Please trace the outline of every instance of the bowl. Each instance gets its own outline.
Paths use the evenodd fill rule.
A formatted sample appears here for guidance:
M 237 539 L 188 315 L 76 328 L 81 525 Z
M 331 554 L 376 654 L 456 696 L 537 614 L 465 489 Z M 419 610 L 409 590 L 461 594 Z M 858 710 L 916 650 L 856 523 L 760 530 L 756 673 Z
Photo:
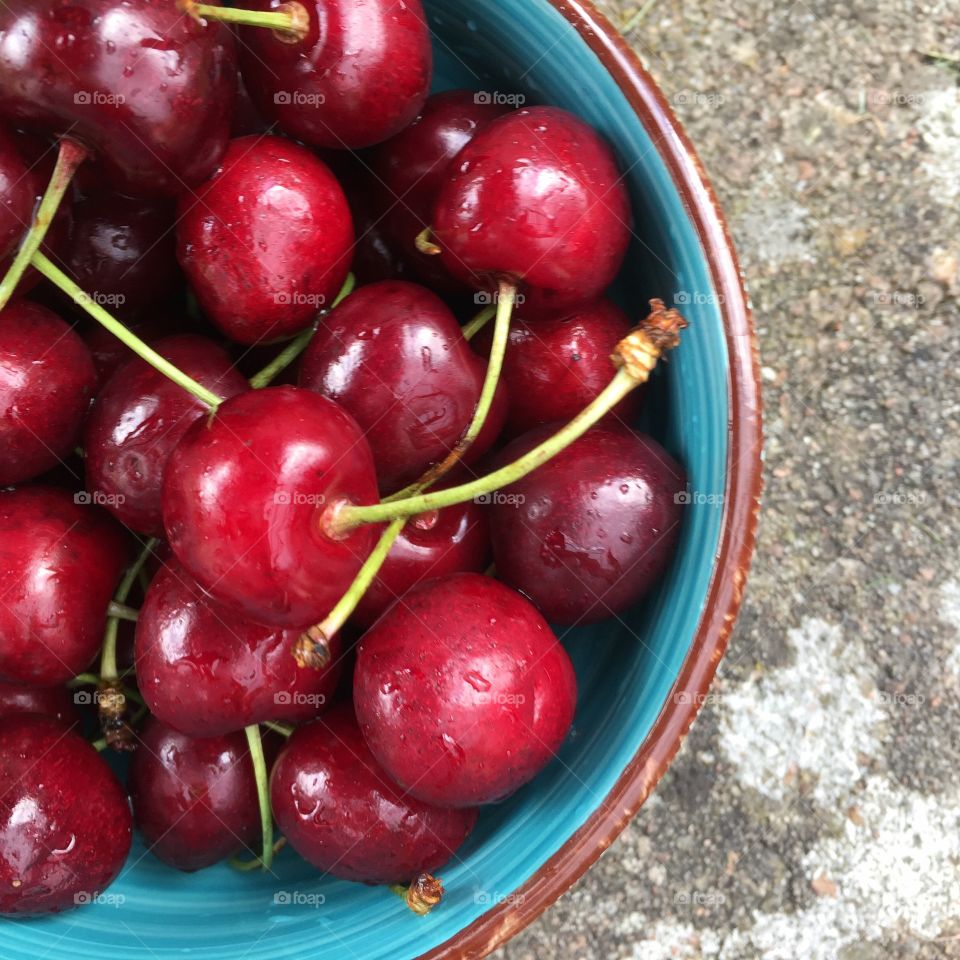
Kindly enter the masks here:
M 240 874 L 223 865 L 191 876 L 167 869 L 146 852 L 138 840 L 122 877 L 93 904 L 56 918 L 2 923 L 0 953 L 5 960 L 133 958 L 227 960 L 390 960 L 482 957 L 524 927 L 569 887 L 614 840 L 662 776 L 694 719 L 725 647 L 738 609 L 754 541 L 761 477 L 760 402 L 754 336 L 735 253 L 700 163 L 656 87 L 612 27 L 585 0 L 425 0 L 436 40 L 437 88 L 471 87 L 493 98 L 515 96 L 568 108 L 602 131 L 618 153 L 633 200 L 637 237 L 615 294 L 637 318 L 652 295 L 674 302 L 692 322 L 679 349 L 653 379 L 645 424 L 685 463 L 689 476 L 689 501 L 676 560 L 655 594 L 628 616 L 563 635 L 577 668 L 580 696 L 574 731 L 551 766 L 518 794 L 483 813 L 475 833 L 442 875 L 448 892 L 443 904 L 426 918 L 414 917 L 391 892 L 322 878 L 288 850 L 280 854 L 273 874 Z

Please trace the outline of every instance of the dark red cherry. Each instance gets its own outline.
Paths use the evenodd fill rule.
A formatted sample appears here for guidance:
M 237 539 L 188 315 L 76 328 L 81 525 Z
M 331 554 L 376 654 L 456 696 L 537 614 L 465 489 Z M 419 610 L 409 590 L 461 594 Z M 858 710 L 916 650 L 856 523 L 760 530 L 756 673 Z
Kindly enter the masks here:
M 5 720 L 0 726 L 0 815 L 0 916 L 33 916 L 60 912 L 95 900 L 120 873 L 130 848 L 132 833 L 131 816 L 125 792 L 105 762 L 87 742 L 53 718 L 29 715 Z
M 121 522 L 138 532 L 159 537 L 163 532 L 161 495 L 164 472 L 170 454 L 192 423 L 210 412 L 204 404 L 137 356 L 115 373 L 98 395 L 84 431 L 87 485 Z M 165 359 L 223 399 L 249 390 L 249 383 L 233 368 L 231 356 L 221 347 L 207 338 L 189 334 L 163 339 L 154 346 Z
M 449 275 L 435 259 L 418 252 L 415 242 L 417 235 L 431 225 L 438 192 L 448 175 L 451 162 L 481 128 L 508 111 L 505 106 L 491 102 L 492 98 L 482 93 L 455 90 L 437 94 L 429 98 L 419 115 L 410 126 L 377 149 L 372 159 L 373 168 L 386 194 L 385 204 L 387 229 L 396 246 L 431 286 L 449 284 Z
M 137 623 L 136 658 L 138 685 L 151 712 L 169 725 L 191 736 L 212 736 L 240 730 L 249 725 L 266 721 L 299 723 L 315 718 L 333 698 L 341 671 L 339 638 L 331 638 L 331 663 L 321 671 L 297 666 L 292 651 L 301 631 L 260 626 L 211 600 L 179 565 L 171 561 L 151 583 Z
M 0 682 L 0 720 L 25 714 L 37 714 L 53 718 L 69 727 L 79 724 L 80 719 L 73 693 L 64 687 L 38 687 Z
M 0 312 L 0 485 L 14 484 L 34 478 L 57 465 L 77 444 L 96 384 L 96 374 L 90 353 L 84 343 L 59 316 L 37 304 L 19 299 Z
M 240 28 L 243 78 L 264 117 L 279 124 L 285 133 L 318 148 L 355 149 L 378 143 L 398 133 L 416 117 L 428 94 L 432 76 L 432 53 L 427 22 L 420 0 L 363 0 L 300 0 L 310 22 L 306 35 L 300 41 L 257 27 Z M 275 0 L 252 0 L 243 7 L 263 11 L 279 8 Z
M 468 428 L 485 378 L 485 363 L 470 349 L 453 314 L 440 299 L 423 287 L 403 282 L 383 282 L 357 290 L 325 318 L 303 357 L 299 384 L 337 401 L 357 419 L 372 447 L 382 491 L 390 492 L 419 477 L 429 465 L 444 458 Z M 486 426 L 471 450 L 468 460 L 479 456 L 495 442 L 505 415 L 506 397 L 499 390 Z
M 520 318 L 513 319 L 502 374 L 510 400 L 505 433 L 513 438 L 545 423 L 570 421 L 608 385 L 616 371 L 610 359 L 615 347 L 631 329 L 632 325 L 623 311 L 609 300 L 600 301 L 564 317 L 527 322 Z M 610 419 L 629 425 L 635 421 L 643 392 L 636 389 L 609 414 Z M 493 331 L 489 324 L 471 343 L 481 356 L 488 357 Z
M 283 339 L 298 332 L 310 323 L 321 308 L 333 302 L 349 271 L 354 239 L 351 215 L 343 191 L 327 166 L 306 149 L 279 137 L 247 137 L 232 141 L 220 169 L 205 185 L 181 200 L 177 255 L 205 313 L 229 338 L 244 344 Z
M 13 138 L 0 130 L 0 262 L 4 261 L 15 251 L 31 224 L 37 195 L 42 188 L 38 176 L 32 173 Z
M 108 607 L 130 552 L 126 535 L 110 516 L 98 508 L 78 504 L 68 491 L 52 488 L 25 488 L 0 493 L 0 611 L 0 680 L 46 686 L 62 684 L 85 670 L 101 645 Z
M 375 884 L 409 883 L 423 872 L 433 872 L 447 862 L 471 832 L 477 817 L 476 809 L 446 809 L 417 800 L 397 787 L 377 763 L 364 742 L 349 704 L 340 705 L 320 720 L 296 730 L 278 757 L 271 776 L 271 806 L 280 829 L 292 847 L 314 867 L 339 879 Z
M 163 514 L 168 541 L 180 562 L 216 599 L 259 622 L 300 629 L 323 619 L 345 592 L 373 547 L 374 530 L 360 526 L 342 539 L 331 539 L 320 526 L 326 507 L 342 500 L 368 505 L 378 499 L 371 449 L 353 418 L 337 404 L 313 392 L 292 387 L 276 387 L 244 393 L 225 402 L 213 418 L 202 417 L 187 432 L 170 457 L 164 483 Z
M 630 238 L 631 216 L 627 192 L 611 150 L 594 130 L 567 111 L 551 107 L 535 107 L 513 112 L 486 125 L 460 153 L 440 191 L 434 211 L 434 237 L 443 252 L 443 264 L 455 276 L 481 289 L 495 289 L 501 279 L 518 283 L 527 315 L 572 310 L 600 297 L 620 270 Z
M 82 331 L 81 336 L 91 353 L 100 386 L 104 385 L 119 368 L 134 358 L 135 354 L 122 341 L 100 324 L 94 323 Z M 124 326 L 152 347 L 164 337 L 182 333 L 192 328 L 190 321 L 179 312 L 160 310 L 147 310 L 133 318 L 124 318 Z
M 551 759 L 570 729 L 576 702 L 576 680 L 570 659 L 543 618 L 528 601 L 502 583 L 476 574 L 463 573 L 431 581 L 416 588 L 395 604 L 360 641 L 354 678 L 354 705 L 365 741 L 388 774 L 414 797 L 438 805 L 464 807 L 502 800 L 535 776 Z
M 660 577 L 671 560 L 680 531 L 685 487 L 684 469 L 653 439 L 623 427 L 596 427 L 536 471 L 491 497 L 491 527 L 498 577 L 528 596 L 551 623 L 567 625 L 591 622 L 617 614 L 641 598 Z M 534 430 L 510 444 L 498 457 L 502 463 L 511 462 L 555 431 L 557 424 Z
M 81 200 L 74 205 L 70 240 L 62 252 L 63 268 L 88 295 L 112 314 L 127 316 L 168 297 L 182 281 L 176 259 L 173 208 L 158 203 L 130 198 L 110 193 L 101 193 Z
M 460 572 L 484 572 L 490 561 L 489 533 L 486 512 L 482 506 L 472 501 L 440 510 L 419 515 L 408 522 L 391 548 L 387 558 L 353 614 L 353 622 L 368 628 L 397 598 L 406 594 L 417 585 L 430 579 Z
M 66 134 L 92 145 L 105 163 L 112 189 L 144 195 L 176 195 L 210 175 L 222 156 L 227 141 L 236 80 L 234 41 L 229 29 L 220 25 L 204 26 L 182 13 L 177 3 L 152 0 L 76 0 L 36 4 L 35 0 L 6 0 L 0 8 L 0 116 L 44 133 Z
M 135 825 L 143 836 L 149 850 L 163 862 L 182 871 L 191 872 L 210 866 L 254 846 L 260 835 L 261 822 L 254 768 L 243 731 L 200 739 L 188 737 L 151 716 L 139 734 L 139 742 L 130 764 L 129 783 Z

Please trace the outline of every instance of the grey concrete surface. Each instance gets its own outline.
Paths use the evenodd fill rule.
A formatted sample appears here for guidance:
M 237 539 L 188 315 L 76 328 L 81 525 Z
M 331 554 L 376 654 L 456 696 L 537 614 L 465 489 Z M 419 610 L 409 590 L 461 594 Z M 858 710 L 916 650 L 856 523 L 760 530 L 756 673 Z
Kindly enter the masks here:
M 658 960 L 695 958 L 805 960 L 960 957 L 960 518 L 958 484 L 960 434 L 960 4 L 955 0 L 802 1 L 606 0 L 602 6 L 623 30 L 668 95 L 710 172 L 736 239 L 756 309 L 766 390 L 768 482 L 759 548 L 743 613 L 717 683 L 686 746 L 649 804 L 595 868 L 543 918 L 499 952 L 500 960 Z

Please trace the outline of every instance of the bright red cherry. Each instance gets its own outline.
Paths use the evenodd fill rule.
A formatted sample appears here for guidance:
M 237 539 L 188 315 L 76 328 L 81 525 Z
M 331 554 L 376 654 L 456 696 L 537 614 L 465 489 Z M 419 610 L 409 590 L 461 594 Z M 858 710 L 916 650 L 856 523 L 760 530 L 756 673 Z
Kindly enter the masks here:
M 300 629 L 322 620 L 345 592 L 373 547 L 374 530 L 361 526 L 339 540 L 329 537 L 321 525 L 326 507 L 342 500 L 366 505 L 378 499 L 371 449 L 353 418 L 337 404 L 313 392 L 292 387 L 277 387 L 247 392 L 222 403 L 215 416 L 196 421 L 170 456 L 164 482 L 163 512 L 168 541 L 180 562 L 215 598 L 258 622 Z
M 432 286 L 449 284 L 450 276 L 435 259 L 419 252 L 415 243 L 416 237 L 431 224 L 437 195 L 449 172 L 451 162 L 482 128 L 507 111 L 507 107 L 491 102 L 487 96 L 470 91 L 453 90 L 431 96 L 413 123 L 395 137 L 378 147 L 372 159 L 373 168 L 386 195 L 385 200 L 387 227 L 391 237 L 404 256 Z
M 123 524 L 141 533 L 160 537 L 163 532 L 161 495 L 164 473 L 170 454 L 192 423 L 210 412 L 204 404 L 136 356 L 115 373 L 98 395 L 84 432 L 87 485 Z M 163 339 L 154 346 L 165 359 L 223 399 L 249 390 L 249 383 L 233 368 L 231 356 L 213 341 L 193 334 Z
M 492 498 L 491 525 L 497 576 L 529 597 L 551 623 L 569 625 L 590 622 L 618 614 L 641 598 L 660 577 L 671 560 L 680 530 L 685 488 L 684 469 L 653 439 L 623 427 L 596 427 L 546 464 Z M 512 461 L 554 432 L 556 425 L 536 429 L 515 441 L 499 454 L 503 464 Z
M 77 444 L 96 384 L 96 374 L 90 353 L 84 343 L 60 317 L 37 304 L 19 299 L 0 313 L 0 485 L 9 485 L 31 479 L 56 466 Z
M 476 809 L 446 809 L 417 800 L 397 787 L 377 763 L 364 742 L 349 704 L 340 705 L 320 720 L 296 730 L 276 761 L 271 776 L 271 805 L 280 830 L 294 849 L 317 869 L 341 879 L 372 884 L 408 883 L 424 872 L 432 872 L 446 863 L 471 832 L 476 820 Z
M 241 732 L 198 739 L 188 737 L 151 716 L 139 734 L 139 742 L 130 764 L 129 785 L 136 827 L 142 834 L 150 851 L 163 862 L 182 871 L 191 872 L 210 866 L 254 846 L 260 835 L 261 821 L 255 775 L 245 735 Z
M 229 338 L 244 344 L 284 339 L 304 329 L 324 306 L 333 303 L 349 271 L 354 241 L 352 220 L 346 198 L 330 168 L 305 148 L 278 137 L 245 137 L 231 142 L 220 168 L 208 182 L 181 200 L 178 233 L 178 258 L 202 307 L 209 317 Z
M 551 107 L 535 107 L 513 112 L 486 125 L 458 155 L 436 201 L 433 225 L 434 239 L 443 252 L 443 264 L 455 276 L 481 289 L 495 289 L 501 280 L 518 284 L 527 315 L 573 310 L 596 299 L 607 289 L 621 267 L 630 238 L 631 215 L 628 196 L 611 150 L 595 131 L 567 111 Z
M 132 833 L 131 816 L 125 792 L 105 762 L 87 742 L 51 717 L 31 715 L 6 719 L 0 726 L 0 825 L 0 916 L 33 916 L 61 912 L 95 900 L 120 873 L 130 848 Z
M 176 259 L 173 208 L 153 202 L 129 198 L 111 193 L 101 193 L 81 200 L 73 206 L 73 222 L 69 242 L 62 251 L 63 268 L 89 296 L 114 315 L 128 315 L 166 299 L 182 280 Z
M 0 594 L 0 681 L 49 686 L 65 683 L 87 668 L 101 645 L 108 607 L 129 555 L 127 536 L 115 521 L 98 508 L 79 505 L 68 491 L 52 488 L 25 488 L 0 493 L 0 568 L 3 572 Z
M 236 81 L 234 42 L 229 30 L 219 25 L 204 27 L 182 13 L 176 3 L 151 0 L 81 0 L 38 4 L 33 0 L 6 0 L 0 8 L 0 114 L 21 125 L 48 133 L 67 134 L 94 146 L 106 164 L 114 190 L 144 195 L 175 195 L 211 174 L 226 147 Z
M 363 0 L 302 0 L 298 4 L 310 22 L 302 40 L 258 27 L 240 28 L 243 77 L 264 117 L 279 124 L 285 133 L 318 148 L 355 149 L 378 143 L 398 133 L 416 117 L 428 94 L 432 76 L 432 53 L 428 24 L 420 0 Z M 282 7 L 276 0 L 253 0 L 242 5 L 248 9 L 266 11 Z
M 80 717 L 73 695 L 66 687 L 38 687 L 0 682 L 0 720 L 25 714 L 38 714 L 56 719 L 68 727 L 79 725 Z
M 339 637 L 331 638 L 331 662 L 322 670 L 298 667 L 292 652 L 301 631 L 284 630 L 258 625 L 211 600 L 174 561 L 153 579 L 140 611 L 136 636 L 136 660 L 138 685 L 152 713 L 171 726 L 191 736 L 214 736 L 240 730 L 251 724 L 269 721 L 299 723 L 315 718 L 331 701 L 341 673 Z
M 462 807 L 499 801 L 530 780 L 549 762 L 570 730 L 576 702 L 576 680 L 570 659 L 543 618 L 522 596 L 496 581 L 470 572 L 424 583 L 396 603 L 360 641 L 354 680 L 354 705 L 366 744 L 390 776 L 414 797 L 437 805 Z
M 416 516 L 408 522 L 391 548 L 386 560 L 360 602 L 351 621 L 368 628 L 396 600 L 421 583 L 431 579 L 459 572 L 483 572 L 490 564 L 489 532 L 486 511 L 481 505 L 470 502 Z
M 608 385 L 615 372 L 611 359 L 614 349 L 633 327 L 623 311 L 609 300 L 601 300 L 590 306 L 563 317 L 527 322 L 518 317 L 512 321 L 502 374 L 510 400 L 505 433 L 514 438 L 541 424 L 570 421 Z M 630 425 L 634 422 L 640 405 L 642 390 L 635 390 L 610 413 L 610 419 Z M 491 332 L 489 325 L 471 342 L 482 357 L 490 354 Z
M 416 479 L 432 464 L 442 459 L 465 433 L 471 421 L 485 377 L 485 364 L 470 348 L 453 314 L 438 297 L 416 284 L 387 281 L 357 290 L 325 318 L 302 359 L 300 384 L 338 402 L 353 415 L 363 429 L 374 452 L 381 489 L 388 493 Z M 469 459 L 474 459 L 490 448 L 499 433 L 506 411 L 506 398 L 500 390 L 482 433 L 471 449 Z

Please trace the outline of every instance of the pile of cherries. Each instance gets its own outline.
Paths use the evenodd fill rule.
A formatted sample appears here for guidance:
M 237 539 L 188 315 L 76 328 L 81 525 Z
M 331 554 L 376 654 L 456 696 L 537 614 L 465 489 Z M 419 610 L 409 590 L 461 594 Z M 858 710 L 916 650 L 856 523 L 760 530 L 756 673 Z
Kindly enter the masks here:
M 342 879 L 402 887 L 411 908 L 424 913 L 443 893 L 434 872 L 467 840 L 481 807 L 508 798 L 553 759 L 573 723 L 578 688 L 570 659 L 553 630 L 616 616 L 643 596 L 668 565 L 681 522 L 684 470 L 656 441 L 632 429 L 645 380 L 685 323 L 658 300 L 639 326 L 603 295 L 622 267 L 630 236 L 630 207 L 615 157 L 599 135 L 570 113 L 546 106 L 508 110 L 471 91 L 431 95 L 431 39 L 419 0 L 250 0 L 245 11 L 183 0 L 6 0 L 0 7 L 0 669 L 0 915 L 42 915 L 94 901 L 122 871 L 135 825 L 156 857 L 185 872 L 230 859 L 238 869 L 266 868 L 284 842 L 319 870 Z M 125 787 L 102 756 L 132 751 Z

